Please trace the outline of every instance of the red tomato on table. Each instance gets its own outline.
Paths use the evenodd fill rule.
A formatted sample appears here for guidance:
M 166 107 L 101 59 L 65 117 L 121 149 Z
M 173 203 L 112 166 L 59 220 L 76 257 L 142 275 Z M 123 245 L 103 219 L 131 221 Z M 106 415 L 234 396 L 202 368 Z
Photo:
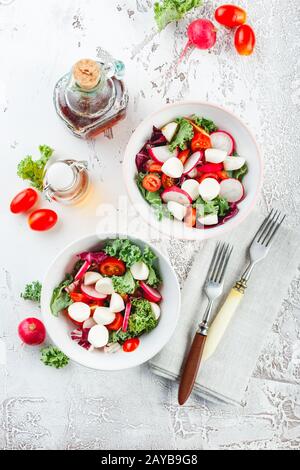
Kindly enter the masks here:
M 100 265 L 100 273 L 104 276 L 112 277 L 115 276 L 122 276 L 124 275 L 126 271 L 126 267 L 123 261 L 120 260 L 116 258 L 110 257 L 103 261 Z
M 241 25 L 237 30 L 235 34 L 235 45 L 236 49 L 239 54 L 244 56 L 248 56 L 252 54 L 254 50 L 256 42 L 256 37 L 254 32 L 252 28 L 248 25 Z
M 140 340 L 138 338 L 134 338 L 126 341 L 123 345 L 123 351 L 127 353 L 129 353 L 133 352 L 138 348 L 140 344 Z
M 28 221 L 30 228 L 35 231 L 46 231 L 52 229 L 56 224 L 58 220 L 58 216 L 57 215 L 54 211 L 47 209 L 42 209 L 34 212 L 29 216 Z
M 246 23 L 247 15 L 246 11 L 239 7 L 235 5 L 223 5 L 218 8 L 215 13 L 215 17 L 216 21 L 220 23 L 220 24 L 229 28 L 234 28 L 243 24 Z
M 15 196 L 10 205 L 10 209 L 13 214 L 18 214 L 26 212 L 33 208 L 37 201 L 39 197 L 37 192 L 33 189 L 32 188 L 28 188 Z

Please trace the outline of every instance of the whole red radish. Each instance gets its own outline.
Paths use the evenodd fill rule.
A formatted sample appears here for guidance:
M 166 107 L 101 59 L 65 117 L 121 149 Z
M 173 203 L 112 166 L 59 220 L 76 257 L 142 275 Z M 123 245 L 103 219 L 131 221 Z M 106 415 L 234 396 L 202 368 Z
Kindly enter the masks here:
M 35 318 L 28 318 L 21 322 L 18 328 L 18 333 L 21 340 L 26 344 L 32 346 L 36 346 L 41 344 L 45 341 L 46 335 L 46 330 L 44 324 L 39 320 Z
M 206 50 L 211 48 L 215 45 L 217 38 L 217 31 L 214 25 L 210 20 L 204 19 L 199 19 L 194 21 L 189 25 L 187 33 L 188 35 L 188 42 L 182 54 L 181 53 L 180 61 L 182 60 L 187 51 L 191 47 L 195 47 L 199 49 Z

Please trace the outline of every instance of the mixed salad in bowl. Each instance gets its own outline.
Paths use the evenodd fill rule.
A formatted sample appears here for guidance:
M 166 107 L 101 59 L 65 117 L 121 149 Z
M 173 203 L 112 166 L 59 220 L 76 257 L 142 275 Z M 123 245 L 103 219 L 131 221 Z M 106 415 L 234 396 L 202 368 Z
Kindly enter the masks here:
M 101 251 L 80 253 L 72 272 L 66 275 L 65 279 L 54 289 L 51 301 L 51 311 L 54 316 L 64 314 L 76 327 L 71 333 L 71 339 L 77 342 L 79 346 L 89 351 L 96 349 L 109 353 L 114 353 L 122 350 L 127 353 L 135 351 L 140 344 L 140 337 L 158 327 L 161 311 L 160 305 L 162 298 L 160 291 L 162 281 L 160 276 L 157 257 L 147 245 L 142 249 L 130 240 L 118 238 L 107 243 Z
M 153 208 L 160 220 L 166 217 L 180 221 L 192 228 L 205 229 L 221 225 L 238 214 L 239 210 L 238 205 L 245 197 L 243 181 L 248 172 L 248 165 L 246 159 L 238 155 L 234 136 L 223 130 L 218 129 L 214 122 L 208 119 L 195 116 L 189 117 L 180 117 L 159 129 L 154 126 L 152 135 L 143 147 L 136 157 L 136 183 L 143 197 Z

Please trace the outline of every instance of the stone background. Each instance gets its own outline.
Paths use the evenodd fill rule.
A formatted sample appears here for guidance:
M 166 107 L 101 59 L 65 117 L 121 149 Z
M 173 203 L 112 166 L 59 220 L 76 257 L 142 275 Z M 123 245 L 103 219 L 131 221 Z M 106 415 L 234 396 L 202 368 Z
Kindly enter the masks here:
M 122 156 L 131 133 L 145 116 L 165 103 L 185 99 L 207 100 L 225 106 L 243 119 L 258 137 L 266 161 L 265 182 L 260 207 L 265 213 L 273 205 L 287 212 L 289 227 L 299 227 L 300 217 L 299 169 L 300 105 L 299 47 L 300 4 L 298 0 L 264 0 L 234 2 L 246 7 L 258 38 L 256 54 L 249 58 L 241 58 L 233 50 L 231 32 L 220 30 L 218 44 L 210 53 L 195 51 L 177 68 L 177 58 L 185 43 L 185 29 L 191 19 L 202 16 L 211 18 L 220 1 L 205 1 L 203 6 L 178 24 L 171 25 L 158 36 L 153 19 L 153 0 L 0 0 L 0 94 L 1 178 L 0 351 L 0 449 L 300 449 L 300 271 L 296 276 L 282 305 L 278 305 L 278 318 L 266 340 L 265 348 L 250 382 L 243 409 L 221 408 L 194 398 L 181 410 L 176 404 L 177 387 L 153 376 L 145 366 L 129 371 L 109 374 L 87 370 L 73 363 L 61 372 L 45 367 L 39 360 L 39 350 L 21 346 L 15 330 L 20 320 L 39 313 L 37 308 L 20 300 L 20 293 L 26 282 L 42 278 L 51 260 L 66 244 L 102 226 L 96 209 L 102 201 L 117 205 L 119 196 L 125 194 L 121 173 Z M 57 79 L 67 71 L 75 60 L 85 56 L 96 57 L 103 47 L 127 64 L 127 81 L 131 99 L 127 120 L 114 129 L 113 133 L 92 143 L 80 142 L 68 134 L 55 115 L 52 103 L 52 90 Z M 58 208 L 62 221 L 54 231 L 40 235 L 29 231 L 23 217 L 12 217 L 7 210 L 11 197 L 23 187 L 16 175 L 16 163 L 27 154 L 35 154 L 38 144 L 48 143 L 63 154 L 88 160 L 93 171 L 95 198 L 86 208 Z M 181 280 L 186 276 L 197 244 L 162 240 L 161 244 L 169 253 Z

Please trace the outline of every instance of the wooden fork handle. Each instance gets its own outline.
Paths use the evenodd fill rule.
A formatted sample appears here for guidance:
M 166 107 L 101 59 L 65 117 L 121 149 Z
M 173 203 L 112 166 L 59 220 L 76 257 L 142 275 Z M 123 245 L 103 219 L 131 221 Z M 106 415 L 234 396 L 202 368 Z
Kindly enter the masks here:
M 199 370 L 201 362 L 202 356 L 206 341 L 207 337 L 199 333 L 197 333 L 194 339 L 193 343 L 186 361 L 180 384 L 179 389 L 178 401 L 181 406 L 184 405 L 189 398 L 192 392 Z

